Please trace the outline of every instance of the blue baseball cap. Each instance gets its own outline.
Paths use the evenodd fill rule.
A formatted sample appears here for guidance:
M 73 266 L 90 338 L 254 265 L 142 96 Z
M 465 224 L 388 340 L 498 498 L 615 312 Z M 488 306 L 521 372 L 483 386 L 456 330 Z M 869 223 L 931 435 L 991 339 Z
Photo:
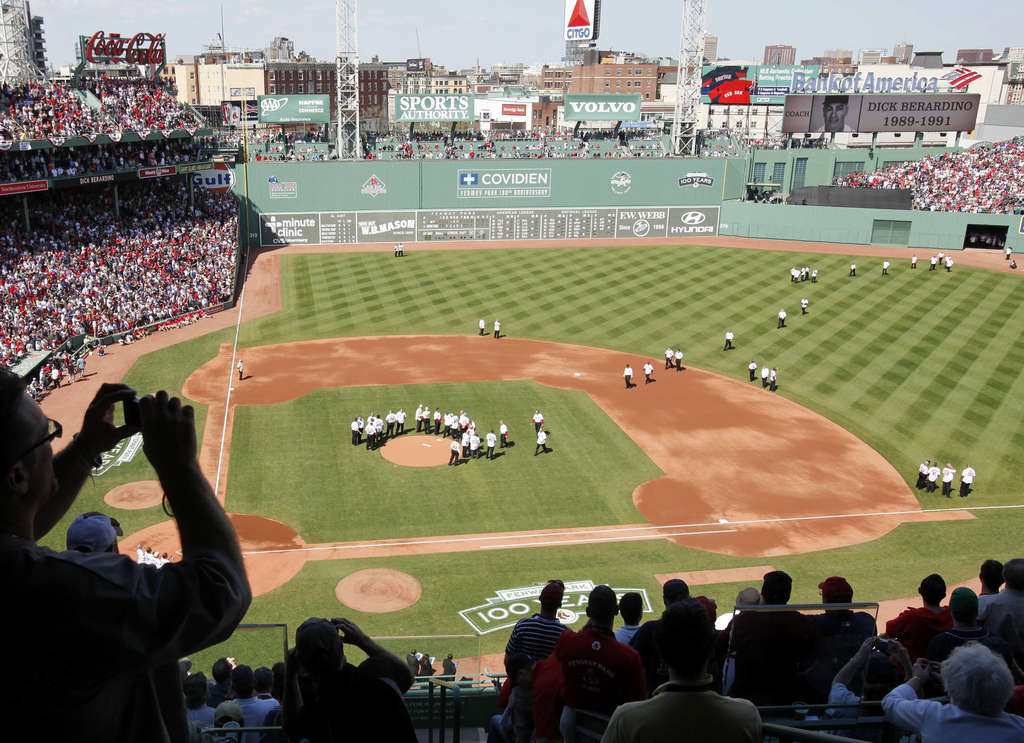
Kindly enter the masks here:
M 90 512 L 78 516 L 68 528 L 66 539 L 66 546 L 68 550 L 75 550 L 87 552 L 106 552 L 116 541 L 118 536 L 124 536 L 118 522 L 103 514 L 96 512 Z

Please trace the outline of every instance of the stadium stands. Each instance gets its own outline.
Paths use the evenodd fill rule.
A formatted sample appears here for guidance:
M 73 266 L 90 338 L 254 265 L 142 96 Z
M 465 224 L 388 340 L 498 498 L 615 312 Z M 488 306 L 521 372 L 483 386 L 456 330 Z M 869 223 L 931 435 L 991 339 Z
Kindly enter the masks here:
M 764 739 L 800 741 L 895 740 L 902 734 L 892 723 L 910 720 L 905 701 L 927 696 L 939 698 L 941 719 L 958 718 L 973 700 L 946 700 L 942 685 L 928 686 L 926 677 L 938 679 L 937 665 L 912 668 L 906 648 L 890 635 L 875 636 L 870 616 L 854 610 L 879 606 L 875 604 L 848 604 L 853 588 L 841 577 L 831 577 L 820 584 L 824 604 L 802 605 L 737 605 L 732 625 L 746 622 L 752 628 L 755 623 L 776 628 L 799 621 L 812 631 L 799 645 L 781 643 L 777 630 L 769 630 L 761 643 L 748 647 L 736 642 L 740 629 L 713 630 L 705 605 L 689 600 L 696 609 L 683 612 L 707 622 L 705 639 L 729 650 L 726 654 L 713 654 L 704 687 L 728 691 L 745 652 L 748 672 L 758 663 L 758 675 L 777 688 L 781 664 L 794 664 L 799 657 L 826 658 L 832 671 L 827 684 L 832 689 L 824 696 L 798 680 L 778 704 L 758 707 Z M 507 695 L 498 692 L 504 677 L 484 672 L 475 678 L 419 675 L 404 697 L 415 727 L 485 727 L 490 714 L 499 719 Z M 1017 686 L 1014 698 L 984 713 L 991 719 L 973 721 L 994 733 L 990 740 L 1017 740 L 1024 728 L 1019 709 L 1024 687 Z M 577 739 L 619 741 L 626 722 L 603 738 L 610 716 L 586 711 L 576 716 Z M 1002 670 L 998 699 L 1009 698 L 1008 684 L 1011 672 L 1018 685 L 1024 680 L 1017 664 Z M 668 724 L 672 719 L 671 707 L 662 704 L 642 717 L 648 726 L 656 719 Z M 532 706 L 536 714 L 549 703 L 546 697 L 539 697 L 541 666 L 536 666 Z M 1020 592 L 1012 565 L 1001 597 L 1011 599 Z M 784 573 L 768 573 L 760 592 L 784 601 L 784 594 L 775 595 L 768 583 Z M 685 655 L 685 642 L 672 651 L 698 668 L 706 661 Z M 968 655 L 963 655 L 948 671 L 963 674 Z M 686 705 L 717 704 L 704 695 L 687 700 Z M 663 740 L 655 734 L 661 728 L 646 726 L 647 740 Z M 954 603 L 975 595 L 967 589 L 959 588 Z M 280 724 L 280 712 L 265 719 L 264 725 Z M 398 657 L 383 650 L 392 666 L 403 665 Z M 998 655 L 985 655 L 986 664 L 1004 663 Z M 903 705 L 901 715 L 882 714 L 895 705 Z M 689 683 L 682 677 L 670 676 L 669 686 Z M 725 714 L 725 706 L 706 709 L 707 714 Z M 982 628 L 969 631 L 975 639 L 986 634 Z M 274 699 L 282 701 L 280 685 L 275 684 Z M 954 625 L 951 636 L 968 632 Z M 987 634 L 992 637 L 1003 631 L 990 627 Z M 666 640 L 666 633 L 656 628 L 657 637 Z M 669 727 L 677 732 L 681 721 Z M 510 740 L 500 735 L 492 740 Z M 542 687 L 548 689 L 546 675 Z
M 834 179 L 834 185 L 848 187 L 886 189 L 912 189 L 914 194 L 914 208 L 919 210 L 1003 214 L 1024 213 L 1024 171 L 1020 168 L 1024 157 L 1024 138 L 1019 137 L 992 145 L 979 145 L 967 151 L 927 157 L 921 160 L 901 163 L 872 173 L 858 173 Z
M 189 206 L 185 185 L 171 180 L 120 185 L 120 217 L 115 217 L 111 189 L 44 193 L 29 200 L 33 230 L 27 234 L 17 212 L 21 204 L 3 202 L 5 224 L 11 226 L 0 238 L 0 357 L 7 366 L 29 351 L 55 349 L 71 337 L 84 334 L 101 337 L 177 318 L 230 299 L 233 291 L 237 221 L 235 199 L 198 190 L 194 207 Z
M 128 130 L 139 132 L 202 127 L 202 121 L 189 109 L 181 105 L 163 88 L 149 80 L 102 77 L 88 82 L 86 89 L 77 90 L 56 82 L 32 82 L 11 88 L 7 86 L 0 87 L 0 131 L 5 137 L 20 139 L 65 138 L 77 136 L 90 136 Z
M 185 138 L 161 141 L 146 141 L 133 143 L 97 145 L 82 147 L 7 152 L 0 155 L 0 182 L 9 182 L 83 175 L 189 162 L 198 160 L 205 145 L 198 139 Z

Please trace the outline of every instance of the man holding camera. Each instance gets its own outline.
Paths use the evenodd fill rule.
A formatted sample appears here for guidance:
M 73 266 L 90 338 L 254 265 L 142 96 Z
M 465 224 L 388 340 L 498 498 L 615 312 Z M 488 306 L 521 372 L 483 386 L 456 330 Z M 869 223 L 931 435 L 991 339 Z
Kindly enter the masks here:
M 0 589 L 7 598 L 0 625 L 10 667 L 18 669 L 19 681 L 6 694 L 8 708 L 19 712 L 5 721 L 10 739 L 99 740 L 177 740 L 188 736 L 178 677 L 177 659 L 228 638 L 252 601 L 237 539 L 230 523 L 199 468 L 193 409 L 162 392 L 138 402 L 139 424 L 113 426 L 114 405 L 135 400 L 135 391 L 121 384 L 103 384 L 85 412 L 80 433 L 56 456 L 50 443 L 63 434 L 61 424 L 48 418 L 24 392 L 24 381 L 6 370 L 0 370 L 0 576 Z M 141 429 L 145 452 L 157 474 L 180 533 L 183 559 L 157 571 L 116 553 L 55 552 L 37 544 L 70 508 L 102 452 Z M 56 672 L 61 672 L 61 693 L 52 692 Z

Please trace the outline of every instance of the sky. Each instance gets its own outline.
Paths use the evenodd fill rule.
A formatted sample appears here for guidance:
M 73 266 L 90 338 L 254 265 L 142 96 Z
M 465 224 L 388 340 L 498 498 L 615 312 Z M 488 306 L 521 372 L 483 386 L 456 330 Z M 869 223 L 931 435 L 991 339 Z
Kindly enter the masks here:
M 952 62 L 957 48 L 995 48 L 1024 45 L 1024 26 L 1019 25 L 1019 0 L 988 0 L 973 4 L 939 0 L 864 0 L 844 6 L 824 0 L 781 0 L 772 4 L 763 0 L 708 0 L 708 32 L 719 37 L 719 57 L 760 61 L 765 45 L 778 43 L 796 46 L 797 60 L 820 55 L 824 49 L 889 49 L 906 39 L 918 50 L 944 50 L 944 61 Z M 222 6 L 227 44 L 261 48 L 278 34 L 294 40 L 296 51 L 303 50 L 322 60 L 335 58 L 335 3 L 316 0 L 283 3 L 277 0 L 224 0 L 223 4 L 202 0 L 177 0 L 155 3 L 106 0 L 31 0 L 31 12 L 44 18 L 48 59 L 55 66 L 73 63 L 76 38 L 100 30 L 128 35 L 141 31 L 166 34 L 169 57 L 193 53 L 220 33 Z M 374 54 L 390 62 L 423 55 L 452 69 L 482 64 L 558 62 L 563 54 L 562 29 L 564 0 L 514 0 L 500 3 L 493 0 L 365 0 L 360 5 L 358 30 L 360 58 L 368 61 Z M 603 0 L 599 48 L 675 57 L 678 53 L 683 0 Z

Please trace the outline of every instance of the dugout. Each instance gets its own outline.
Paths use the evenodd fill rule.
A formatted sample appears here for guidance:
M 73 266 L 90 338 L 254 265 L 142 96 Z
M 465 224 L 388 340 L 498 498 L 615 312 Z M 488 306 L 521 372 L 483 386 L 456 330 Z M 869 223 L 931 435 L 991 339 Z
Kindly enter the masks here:
M 986 224 L 978 224 L 968 223 L 965 229 L 963 247 L 975 249 L 987 249 L 1003 251 L 1006 245 L 1008 230 L 1006 226 Z

